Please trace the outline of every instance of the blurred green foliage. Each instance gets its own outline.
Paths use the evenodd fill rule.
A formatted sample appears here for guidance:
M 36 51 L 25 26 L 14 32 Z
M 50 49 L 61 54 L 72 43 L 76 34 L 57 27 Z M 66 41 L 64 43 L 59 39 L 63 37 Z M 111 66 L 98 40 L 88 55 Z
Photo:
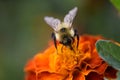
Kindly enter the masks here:
M 119 12 L 120 10 L 120 0 L 111 0 L 111 1 L 113 4 L 118 10 Z
M 78 29 L 80 34 L 86 33 L 95 35 L 99 34 L 111 39 L 113 39 L 117 41 L 120 41 L 120 17 L 119 17 L 116 9 L 115 8 L 109 1 L 105 0 L 15 0 L 1 0 L 0 3 L 0 64 L 0 80 L 23 80 L 24 78 L 24 74 L 23 69 L 25 65 L 27 60 L 28 60 L 33 56 L 40 51 L 42 51 L 46 48 L 48 43 L 51 38 L 51 34 L 52 30 L 43 20 L 44 16 L 51 16 L 56 17 L 62 19 L 67 14 L 69 10 L 76 6 L 79 8 L 77 15 L 74 21 L 74 27 Z
M 113 42 L 109 40 L 98 40 L 96 43 L 96 48 L 98 52 L 98 53 L 103 60 L 105 61 L 111 66 L 116 69 L 120 71 L 120 45 L 118 45 Z

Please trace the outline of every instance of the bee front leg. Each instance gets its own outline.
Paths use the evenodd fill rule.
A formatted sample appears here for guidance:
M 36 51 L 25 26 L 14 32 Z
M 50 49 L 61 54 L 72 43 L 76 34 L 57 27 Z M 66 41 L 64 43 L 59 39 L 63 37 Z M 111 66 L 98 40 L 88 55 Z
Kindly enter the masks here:
M 75 35 L 73 35 L 77 37 L 77 49 L 79 45 L 79 35 L 77 31 L 78 30 L 73 30 L 75 31 Z
M 77 35 L 77 47 L 78 49 L 79 41 L 79 35 L 77 33 L 76 37 Z
M 57 49 L 57 47 L 56 38 L 54 33 L 52 33 L 52 36 L 54 43 L 55 48 Z

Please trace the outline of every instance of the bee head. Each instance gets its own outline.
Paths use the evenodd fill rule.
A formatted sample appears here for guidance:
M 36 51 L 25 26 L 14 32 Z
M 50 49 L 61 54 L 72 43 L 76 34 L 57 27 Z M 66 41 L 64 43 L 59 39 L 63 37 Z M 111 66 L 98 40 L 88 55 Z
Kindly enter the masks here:
M 65 28 L 63 28 L 59 30 L 61 31 L 59 32 L 63 33 L 67 32 L 67 29 Z
M 69 36 L 71 36 L 70 32 L 68 28 L 61 28 L 58 33 L 60 36 L 60 37 L 64 39 L 65 38 Z

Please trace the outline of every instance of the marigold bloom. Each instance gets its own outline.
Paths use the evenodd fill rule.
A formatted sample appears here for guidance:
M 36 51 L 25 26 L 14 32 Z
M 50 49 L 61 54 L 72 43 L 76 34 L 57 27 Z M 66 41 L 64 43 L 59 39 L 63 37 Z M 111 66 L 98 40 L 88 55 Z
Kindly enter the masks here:
M 80 39 L 78 48 L 75 46 L 77 45 L 76 42 L 78 41 L 74 40 L 76 41 L 72 44 L 74 51 L 69 49 L 69 48 L 63 45 L 58 43 L 57 46 L 57 50 L 55 49 L 54 44 L 51 44 L 44 52 L 36 54 L 33 59 L 30 60 L 25 67 L 25 69 L 24 69 L 26 73 L 25 78 L 25 80 L 104 80 L 104 76 L 105 77 L 112 79 L 110 78 L 116 78 L 116 74 L 117 70 L 116 70 L 111 67 L 104 61 L 100 58 L 96 50 L 95 46 L 95 42 L 100 39 L 104 39 L 100 36 L 93 36 L 87 35 L 84 35 L 80 36 Z M 111 71 L 113 72 L 110 72 Z

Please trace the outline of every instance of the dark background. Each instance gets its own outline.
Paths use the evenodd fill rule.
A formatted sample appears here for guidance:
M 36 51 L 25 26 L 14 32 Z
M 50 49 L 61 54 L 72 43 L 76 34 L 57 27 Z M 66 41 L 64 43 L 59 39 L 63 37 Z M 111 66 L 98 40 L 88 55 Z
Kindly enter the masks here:
M 24 73 L 23 69 L 28 59 L 29 60 L 33 56 L 40 51 L 43 51 L 47 46 L 50 39 L 51 41 L 51 33 L 53 30 L 43 21 L 44 16 L 51 16 L 59 18 L 60 18 L 62 21 L 64 17 L 68 12 L 70 10 L 76 6 L 78 7 L 78 12 L 73 24 L 80 34 L 81 34 L 101 35 L 109 39 L 113 39 L 116 41 L 120 42 L 120 15 L 115 8 L 111 3 L 109 0 L 1 0 L 0 3 L 0 80 L 23 80 L 24 78 Z

